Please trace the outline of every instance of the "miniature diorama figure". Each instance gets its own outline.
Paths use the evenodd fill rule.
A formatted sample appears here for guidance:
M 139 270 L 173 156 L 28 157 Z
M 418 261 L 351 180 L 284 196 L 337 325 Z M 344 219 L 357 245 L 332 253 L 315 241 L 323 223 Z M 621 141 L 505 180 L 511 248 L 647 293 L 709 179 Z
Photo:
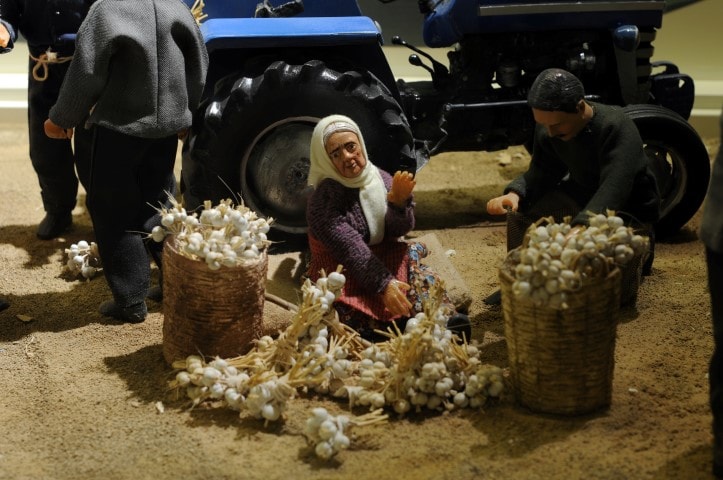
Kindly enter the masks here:
M 506 214 L 508 210 L 519 213 L 533 220 L 552 215 L 558 223 L 567 215 L 572 216 L 571 225 L 587 225 L 590 213 L 605 213 L 608 208 L 650 237 L 650 253 L 643 266 L 643 274 L 648 275 L 652 267 L 654 244 L 653 224 L 660 218 L 660 194 L 637 127 L 621 108 L 584 100 L 584 87 L 577 77 L 565 70 L 553 68 L 541 72 L 531 86 L 527 99 L 536 123 L 531 161 L 528 170 L 509 184 L 502 195 L 491 199 L 487 204 L 487 212 L 493 215 Z M 515 248 L 523 241 L 521 236 L 513 237 L 508 219 L 508 250 Z M 485 299 L 487 304 L 500 304 L 499 290 Z
M 160 268 L 162 245 L 148 238 L 152 228 L 161 223 L 157 208 L 168 205 L 170 193 L 175 191 L 174 167 L 179 135 L 191 125 L 193 112 L 199 103 L 205 81 L 208 57 L 199 28 L 188 7 L 179 0 L 102 0 L 93 5 L 78 32 L 75 55 L 62 86 L 57 102 L 51 109 L 45 125 L 46 133 L 53 138 L 65 138 L 72 135 L 72 128 L 82 126 L 86 117 L 93 135 L 91 164 L 87 202 L 105 275 L 114 298 L 100 305 L 101 314 L 128 322 L 143 322 L 147 313 L 146 297 L 150 283 L 150 266 L 146 246 Z
M 94 0 L 3 0 L 0 4 L 0 54 L 14 49 L 19 33 L 25 38 L 29 47 L 28 110 L 29 152 L 31 161 L 38 178 L 45 215 L 36 232 L 38 238 L 45 240 L 56 238 L 72 226 L 72 212 L 76 204 L 78 189 L 78 177 L 85 187 L 85 175 L 88 167 L 90 137 L 82 132 L 75 139 L 75 154 L 70 139 L 50 139 L 44 133 L 43 124 L 51 107 L 56 101 L 61 85 L 74 53 L 74 36 Z M 77 163 L 78 176 L 75 169 Z
M 713 474 L 718 478 L 723 478 L 723 216 L 720 212 L 723 207 L 723 110 L 720 117 L 721 143 L 713 167 L 712 174 L 706 197 L 700 231 L 700 237 L 705 246 L 709 293 L 711 301 L 711 314 L 713 326 L 714 348 L 710 362 L 709 371 L 710 405 L 713 418 L 714 449 L 713 454 Z
M 413 191 L 416 183 L 411 173 L 398 171 L 393 176 L 375 166 L 368 157 L 362 133 L 353 119 L 340 115 L 331 115 L 320 120 L 313 132 L 310 150 L 311 163 L 308 182 L 314 189 L 307 206 L 308 235 L 311 257 L 308 274 L 312 281 L 318 279 L 322 270 L 329 274 L 342 264 L 347 281 L 341 297 L 334 304 L 341 321 L 358 331 L 362 337 L 371 340 L 380 339 L 374 330 L 385 331 L 395 321 L 403 332 L 404 321 L 423 310 L 422 300 L 428 295 L 429 284 L 440 281 L 435 272 L 419 261 L 428 254 L 422 243 L 406 242 L 400 238 L 412 230 L 415 226 Z M 470 340 L 471 328 L 467 315 L 456 313 L 446 297 L 450 313 L 448 328 Z

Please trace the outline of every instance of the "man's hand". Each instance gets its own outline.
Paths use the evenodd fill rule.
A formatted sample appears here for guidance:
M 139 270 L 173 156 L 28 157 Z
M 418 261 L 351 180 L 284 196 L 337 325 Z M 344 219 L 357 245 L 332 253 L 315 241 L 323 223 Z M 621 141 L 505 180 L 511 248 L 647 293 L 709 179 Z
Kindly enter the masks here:
M 406 292 L 410 289 L 410 285 L 395 279 L 388 284 L 383 293 L 383 301 L 385 308 L 395 315 L 400 316 L 409 316 L 411 311 L 412 306 L 411 302 L 407 299 Z
M 393 176 L 391 188 L 387 196 L 387 200 L 394 205 L 403 209 L 416 184 L 414 177 L 410 172 L 397 171 Z
M 71 139 L 73 135 L 73 129 L 64 129 L 53 122 L 48 118 L 44 123 L 44 130 L 46 134 L 49 138 L 58 139 Z
M 487 212 L 492 215 L 501 215 L 506 214 L 507 210 L 516 211 L 518 210 L 519 202 L 520 198 L 518 194 L 514 192 L 510 192 L 506 194 L 489 200 L 487 204 Z
M 8 45 L 10 41 L 10 34 L 6 27 L 2 24 L 0 24 L 0 48 L 6 48 Z

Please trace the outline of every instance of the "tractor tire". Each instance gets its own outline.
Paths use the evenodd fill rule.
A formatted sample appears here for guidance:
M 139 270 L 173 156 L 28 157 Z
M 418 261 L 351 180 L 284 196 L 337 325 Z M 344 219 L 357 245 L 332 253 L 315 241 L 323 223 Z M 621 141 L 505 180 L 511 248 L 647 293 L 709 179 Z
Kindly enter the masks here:
M 184 201 L 189 209 L 202 205 L 204 200 L 218 201 L 240 195 L 245 205 L 263 217 L 272 218 L 274 229 L 293 234 L 306 233 L 306 203 L 310 191 L 307 186 L 310 140 L 314 126 L 322 118 L 331 114 L 346 114 L 358 124 L 363 134 L 370 160 L 380 168 L 390 172 L 398 170 L 416 171 L 416 162 L 412 153 L 413 141 L 411 130 L 400 106 L 386 86 L 370 73 L 365 71 L 337 72 L 316 59 L 300 65 L 294 65 L 279 61 L 272 63 L 260 74 L 253 76 L 234 75 L 219 81 L 213 97 L 203 104 L 203 115 L 194 126 L 183 163 Z
M 676 234 L 695 214 L 703 202 L 710 177 L 710 160 L 704 144 L 697 133 L 685 119 L 669 109 L 655 105 L 636 104 L 624 107 L 625 111 L 634 122 L 642 138 L 645 150 L 651 161 L 661 195 L 661 217 L 655 227 L 656 237 L 662 239 Z

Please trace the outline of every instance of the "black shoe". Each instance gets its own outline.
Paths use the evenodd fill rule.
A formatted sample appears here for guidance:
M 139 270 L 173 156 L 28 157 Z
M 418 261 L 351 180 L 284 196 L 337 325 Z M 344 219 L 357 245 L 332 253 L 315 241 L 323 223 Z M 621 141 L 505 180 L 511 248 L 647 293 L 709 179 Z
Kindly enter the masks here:
M 127 323 L 140 323 L 144 321 L 147 314 L 147 305 L 143 302 L 127 307 L 119 307 L 112 299 L 101 304 L 98 311 L 104 316 L 108 316 Z
M 497 290 L 484 299 L 483 302 L 488 305 L 501 305 L 501 290 Z
M 53 239 L 65 232 L 72 226 L 72 216 L 70 213 L 64 214 L 53 214 L 47 213 L 46 215 L 39 225 L 36 233 L 38 238 L 45 240 Z
M 3 311 L 9 308 L 10 304 L 8 301 L 3 298 L 0 298 L 0 311 Z
M 163 298 L 163 294 L 162 288 L 160 285 L 149 288 L 146 297 L 147 298 L 156 302 L 162 302 Z
M 453 332 L 456 336 L 470 343 L 472 330 L 471 329 L 471 323 L 468 316 L 464 314 L 460 313 L 456 313 L 448 319 L 447 325 L 447 329 Z
M 713 465 L 712 470 L 713 476 L 717 479 L 723 479 L 723 465 L 719 464 L 718 464 L 714 462 Z

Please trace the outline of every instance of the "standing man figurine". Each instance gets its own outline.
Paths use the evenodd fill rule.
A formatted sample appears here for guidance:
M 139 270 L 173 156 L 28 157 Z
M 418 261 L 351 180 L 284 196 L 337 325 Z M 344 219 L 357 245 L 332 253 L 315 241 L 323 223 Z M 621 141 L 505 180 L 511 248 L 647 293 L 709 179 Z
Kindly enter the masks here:
M 44 209 L 46 213 L 37 230 L 38 239 L 48 240 L 58 237 L 72 226 L 72 211 L 76 205 L 78 185 L 75 169 L 76 161 L 81 182 L 85 185 L 83 173 L 87 168 L 88 154 L 88 137 L 82 132 L 75 139 L 75 156 L 70 139 L 50 139 L 44 133 L 43 124 L 51 107 L 56 101 L 62 82 L 74 53 L 74 36 L 94 0 L 1 0 L 0 5 L 0 54 L 13 50 L 19 32 L 26 38 L 29 47 L 28 114 L 29 141 L 31 162 L 38 177 Z
M 159 206 L 168 205 L 168 192 L 175 192 L 174 166 L 179 136 L 191 126 L 193 113 L 200 102 L 208 64 L 208 57 L 202 36 L 190 9 L 180 0 L 98 0 L 91 8 L 77 35 L 75 55 L 62 86 L 57 102 L 51 109 L 45 125 L 46 134 L 52 138 L 66 138 L 72 135 L 72 128 L 88 123 L 93 136 L 87 205 L 90 212 L 105 276 L 114 298 L 100 305 L 100 313 L 127 322 L 139 323 L 145 319 L 147 311 L 145 300 L 149 289 L 150 267 L 146 247 L 159 249 L 163 246 L 149 239 L 152 227 L 160 224 Z M 152 250 L 151 254 L 160 266 L 161 251 Z
M 509 210 L 519 212 L 533 221 L 546 216 L 572 216 L 571 225 L 587 225 L 589 212 L 604 213 L 608 209 L 644 228 L 650 237 L 651 252 L 643 268 L 643 274 L 649 274 L 653 259 L 653 224 L 660 219 L 660 194 L 637 128 L 633 122 L 619 107 L 585 101 L 584 87 L 577 77 L 562 69 L 551 68 L 540 73 L 531 86 L 528 98 L 536 123 L 531 161 L 528 170 L 505 188 L 504 195 L 489 200 L 486 211 L 493 215 L 503 215 Z M 522 238 L 511 240 L 510 225 L 508 221 L 508 250 L 521 245 Z M 499 291 L 484 299 L 487 304 L 499 304 Z
M 711 315 L 713 324 L 714 348 L 709 367 L 710 405 L 713 418 L 714 449 L 713 454 L 713 474 L 718 478 L 723 478 L 723 216 L 720 212 L 723 208 L 723 142 L 719 147 L 715 161 L 704 207 L 700 233 L 700 238 L 705 246 L 709 293 L 711 301 Z M 721 140 L 723 141 L 723 110 L 720 117 Z

